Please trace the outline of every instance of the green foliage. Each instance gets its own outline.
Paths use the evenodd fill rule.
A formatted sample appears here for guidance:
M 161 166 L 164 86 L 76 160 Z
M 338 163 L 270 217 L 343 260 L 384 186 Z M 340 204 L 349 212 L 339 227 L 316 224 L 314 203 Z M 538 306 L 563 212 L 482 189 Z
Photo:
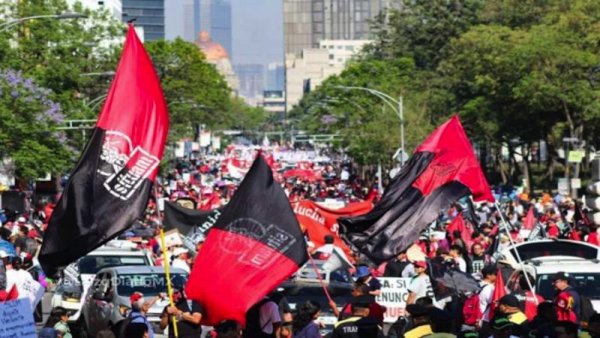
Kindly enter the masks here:
M 213 66 L 206 62 L 204 56 L 197 46 L 191 43 L 177 39 L 173 41 L 158 40 L 146 43 L 146 48 L 151 57 L 160 80 L 169 109 L 171 122 L 170 139 L 175 140 L 185 137 L 194 137 L 198 124 L 203 124 L 210 128 L 217 128 L 230 125 L 234 118 L 231 112 L 231 100 L 230 91 L 224 79 Z

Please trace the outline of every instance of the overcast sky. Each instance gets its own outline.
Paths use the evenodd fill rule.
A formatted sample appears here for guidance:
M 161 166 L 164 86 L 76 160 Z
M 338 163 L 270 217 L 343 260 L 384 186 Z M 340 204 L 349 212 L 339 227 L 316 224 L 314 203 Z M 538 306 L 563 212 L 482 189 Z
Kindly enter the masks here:
M 266 65 L 272 62 L 276 62 L 283 63 L 283 37 L 282 0 L 231 0 L 232 4 L 232 26 L 234 58 L 233 62 L 236 64 L 262 64 Z

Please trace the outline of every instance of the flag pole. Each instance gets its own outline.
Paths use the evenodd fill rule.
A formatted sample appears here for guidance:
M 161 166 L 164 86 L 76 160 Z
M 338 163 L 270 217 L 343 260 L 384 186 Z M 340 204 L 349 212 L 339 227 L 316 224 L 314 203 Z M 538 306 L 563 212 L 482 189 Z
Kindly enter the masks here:
M 322 287 L 329 302 L 333 302 L 333 300 L 330 295 L 325 284 L 313 258 L 312 257 L 310 253 L 308 253 L 308 256 L 312 266 Z
M 538 299 L 537 299 L 535 290 L 529 278 L 528 273 L 525 269 L 523 262 L 517 249 L 514 250 L 517 260 L 522 271 L 529 288 L 533 294 L 536 306 L 539 305 Z M 497 201 L 494 201 L 495 205 L 499 213 L 504 226 L 503 226 L 506 232 L 512 247 L 514 247 L 516 243 L 514 241 L 510 233 L 508 223 L 505 219 L 501 208 Z M 501 278 L 503 277 L 499 276 Z
M 173 291 L 172 284 L 170 276 L 170 265 L 168 261 L 168 257 L 166 247 L 166 242 L 164 232 L 164 228 L 161 215 L 159 208 L 158 201 L 158 195 L 156 185 L 155 185 L 153 190 L 156 204 L 156 213 L 158 217 L 158 224 L 160 232 L 161 249 L 163 258 L 163 264 L 165 271 L 165 276 L 167 284 L 167 289 L 169 301 L 171 307 L 175 307 L 173 299 Z M 170 318 L 172 318 L 174 332 L 174 336 L 177 338 L 178 336 L 178 330 L 176 316 L 174 315 Z

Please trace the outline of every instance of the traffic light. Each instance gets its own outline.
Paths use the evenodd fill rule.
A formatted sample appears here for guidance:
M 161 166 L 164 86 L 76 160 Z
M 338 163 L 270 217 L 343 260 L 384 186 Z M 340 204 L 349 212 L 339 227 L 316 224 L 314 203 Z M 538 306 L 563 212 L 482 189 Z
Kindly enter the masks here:
M 586 196 L 586 205 L 594 211 L 592 216 L 592 220 L 595 224 L 600 225 L 600 157 L 597 156 L 592 162 L 592 182 L 588 187 L 589 196 Z

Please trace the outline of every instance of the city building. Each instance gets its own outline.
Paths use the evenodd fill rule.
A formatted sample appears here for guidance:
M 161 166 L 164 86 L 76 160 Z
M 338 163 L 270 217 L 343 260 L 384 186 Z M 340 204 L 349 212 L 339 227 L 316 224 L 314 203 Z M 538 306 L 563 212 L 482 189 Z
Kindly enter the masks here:
M 123 21 L 126 22 L 135 19 L 135 26 L 143 27 L 144 35 L 144 41 L 151 41 L 165 38 L 165 0 L 122 0 L 123 14 Z
M 75 5 L 77 2 L 81 3 L 83 7 L 93 10 L 105 9 L 109 11 L 115 19 L 121 21 L 122 13 L 122 0 L 67 0 L 67 4 L 71 7 Z
M 338 64 L 331 64 L 328 49 L 311 48 L 303 50 L 299 57 L 292 53 L 286 55 L 286 84 L 285 88 L 286 96 L 286 111 L 289 111 L 294 105 L 298 103 L 304 94 L 314 89 L 324 81 L 327 77 L 341 73 L 344 67 Z
M 234 95 L 237 96 L 240 88 L 240 83 L 235 73 L 227 52 L 223 46 L 211 39 L 208 32 L 204 31 L 200 33 L 199 37 L 195 42 L 196 44 L 205 55 L 207 61 L 215 66 L 219 73 L 223 75 Z
M 234 67 L 236 75 L 238 76 L 240 84 L 240 88 L 239 92 L 240 96 L 247 100 L 256 100 L 262 96 L 264 88 L 265 66 L 258 64 L 241 64 Z
M 232 12 L 230 0 L 168 0 L 165 10 L 165 39 L 172 40 L 178 37 L 190 42 L 194 42 L 202 30 L 207 32 L 213 41 L 224 47 L 231 61 L 233 53 L 232 42 Z
M 186 41 L 193 42 L 201 31 L 201 0 L 168 0 L 168 4 L 165 7 L 165 39 L 170 40 L 176 39 L 178 37 Z
M 318 48 L 320 40 L 366 40 L 370 38 L 370 20 L 374 19 L 388 4 L 389 0 L 283 0 L 285 53 L 299 56 L 305 48 Z
M 366 45 L 372 42 L 371 40 L 321 40 L 319 43 L 319 48 L 328 50 L 329 56 L 329 61 L 331 65 L 343 66 L 353 57 Z
M 277 118 L 277 120 L 281 120 L 285 118 L 286 105 L 284 92 L 280 90 L 267 90 L 263 92 L 263 100 L 262 105 L 265 110 Z
M 285 68 L 283 64 L 278 62 L 268 63 L 267 69 L 266 78 L 265 90 L 270 91 L 283 91 L 285 84 Z

